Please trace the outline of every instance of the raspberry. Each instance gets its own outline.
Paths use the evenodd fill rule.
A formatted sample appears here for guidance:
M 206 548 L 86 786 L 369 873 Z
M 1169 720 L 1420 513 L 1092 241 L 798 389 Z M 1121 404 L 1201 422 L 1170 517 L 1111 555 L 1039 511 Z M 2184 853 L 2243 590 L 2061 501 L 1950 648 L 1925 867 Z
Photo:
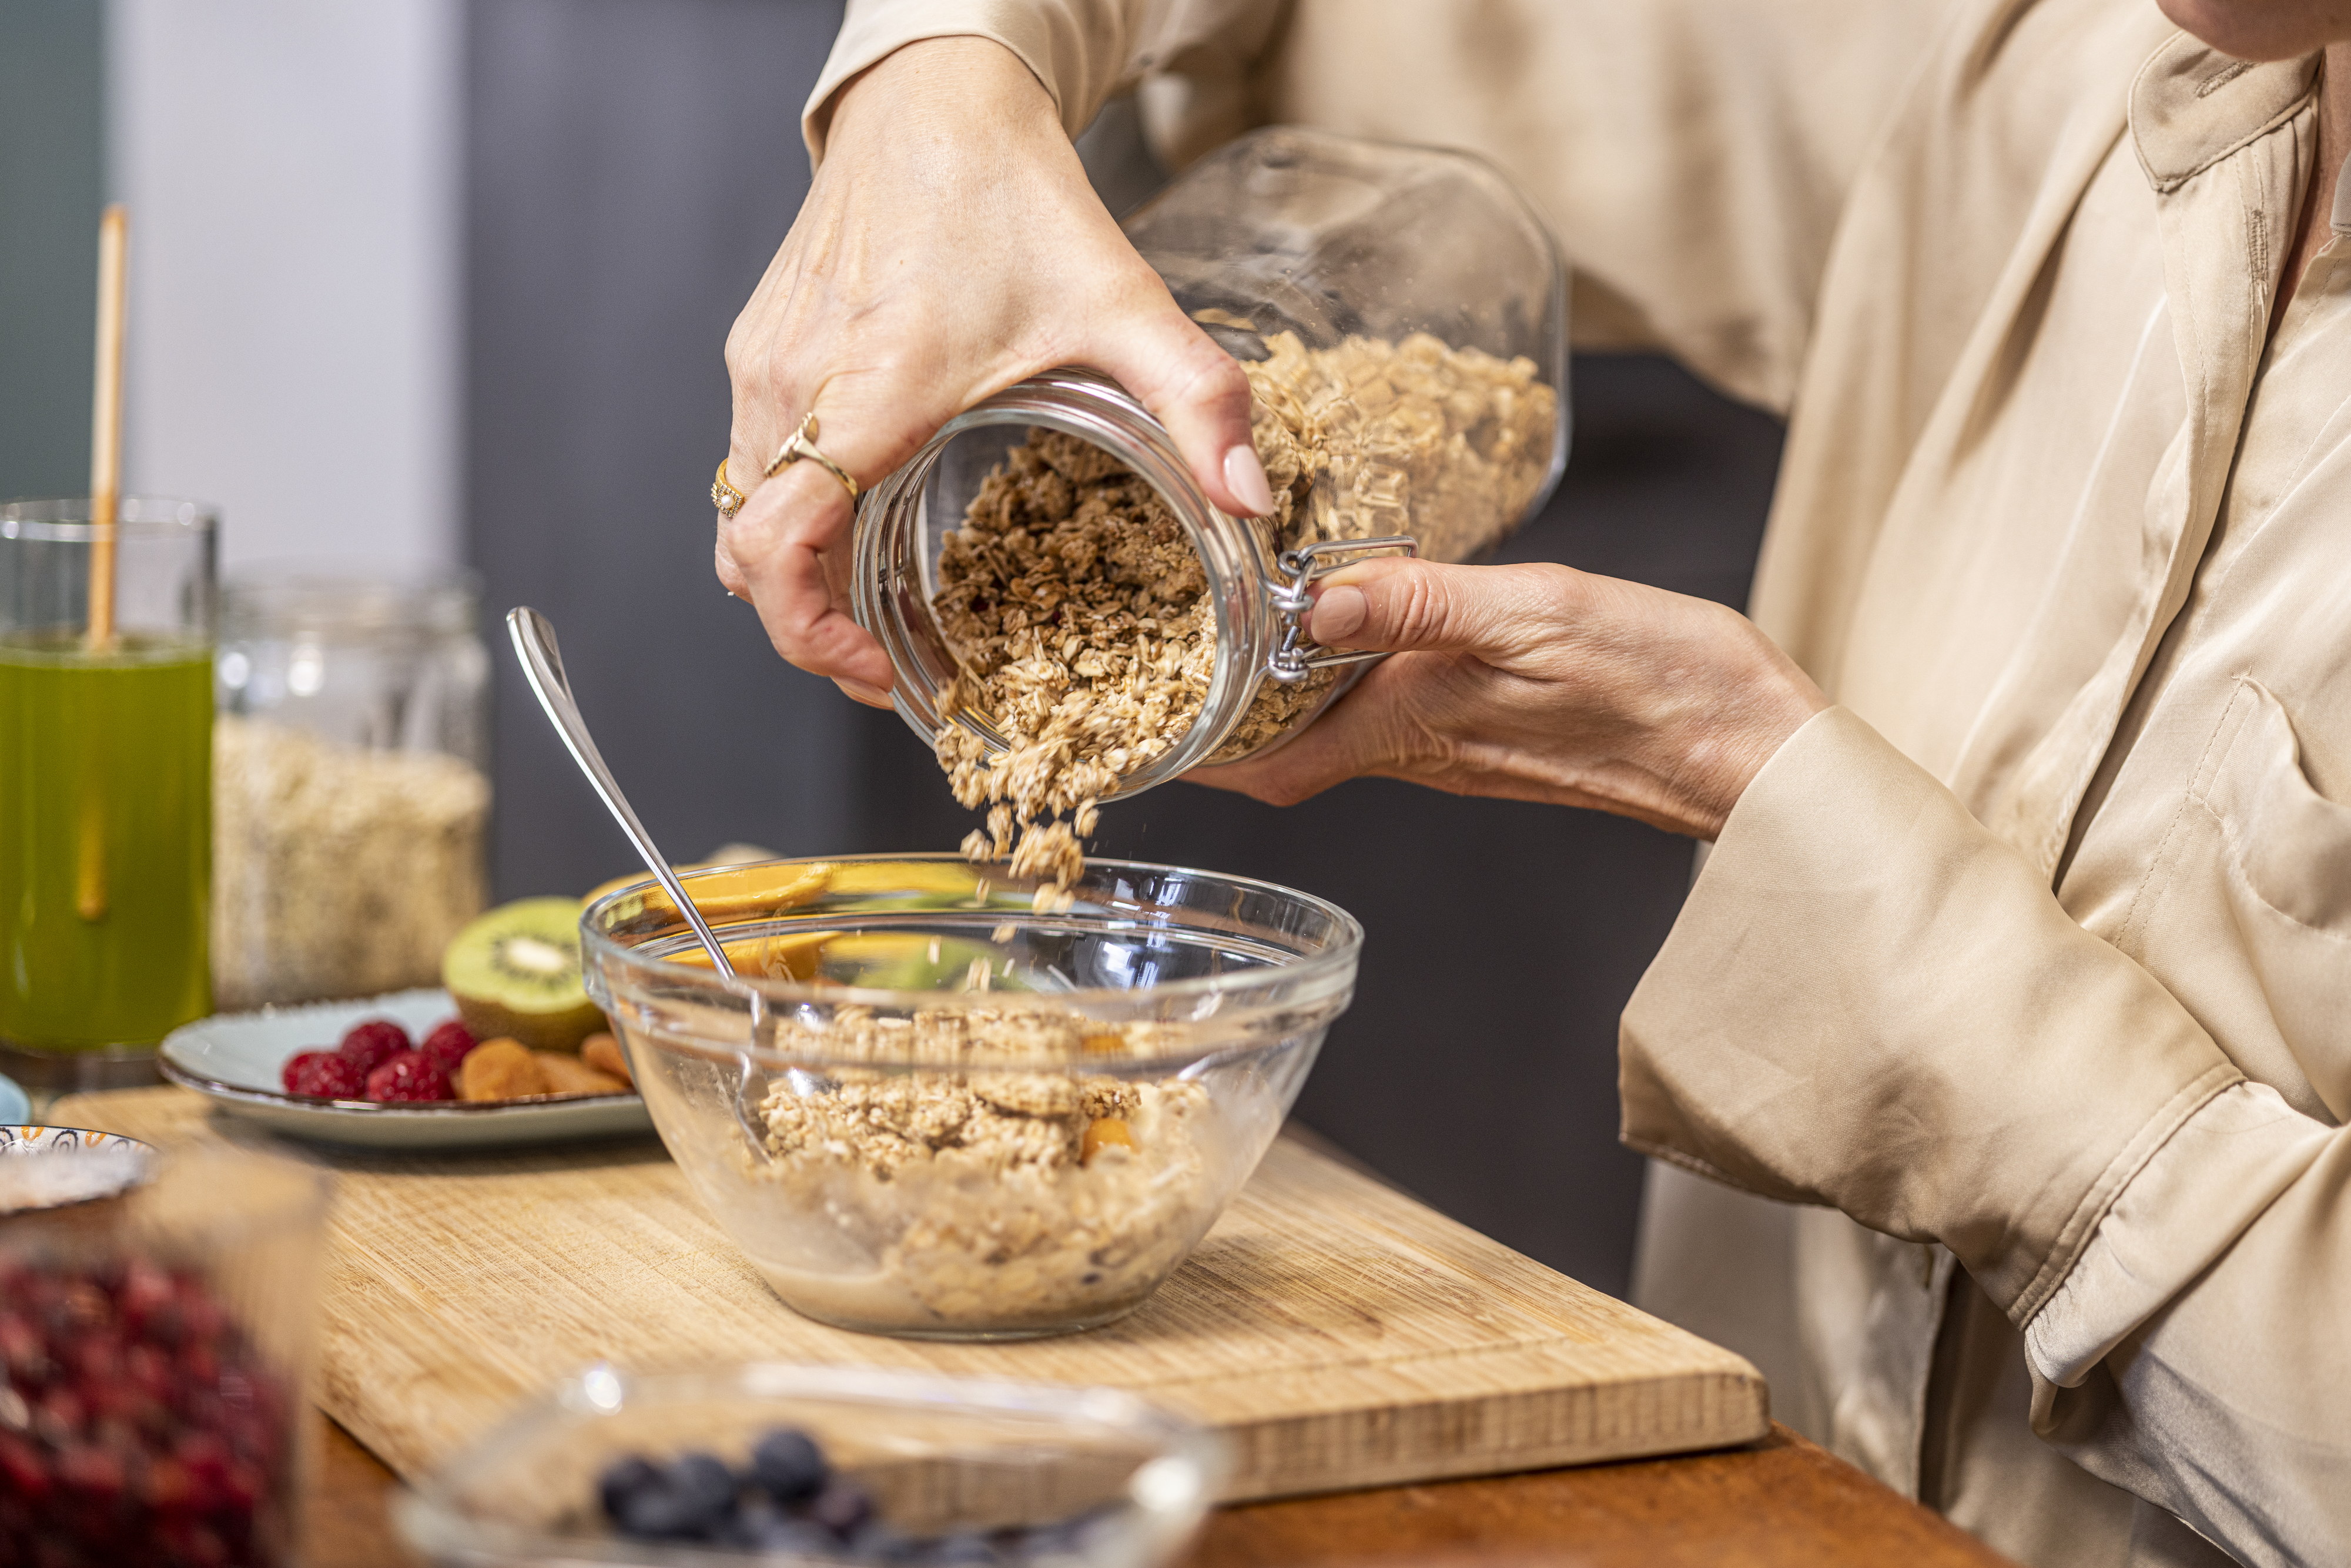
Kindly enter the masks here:
M 314 1051 L 297 1054 L 287 1061 L 281 1077 L 287 1092 L 308 1097 L 350 1099 L 359 1097 L 364 1091 L 368 1071 L 358 1061 L 338 1051 Z
M 413 1049 L 411 1039 L 401 1026 L 388 1019 L 371 1019 L 356 1025 L 343 1036 L 338 1049 L 340 1054 L 359 1063 L 363 1072 L 370 1073 L 396 1055 Z
M 473 1050 L 477 1041 L 461 1019 L 451 1019 L 436 1026 L 417 1049 L 445 1073 L 454 1075 L 465 1056 Z
M 455 1098 L 447 1073 L 422 1052 L 411 1050 L 393 1056 L 369 1073 L 366 1087 L 367 1098 L 381 1102 L 430 1102 Z

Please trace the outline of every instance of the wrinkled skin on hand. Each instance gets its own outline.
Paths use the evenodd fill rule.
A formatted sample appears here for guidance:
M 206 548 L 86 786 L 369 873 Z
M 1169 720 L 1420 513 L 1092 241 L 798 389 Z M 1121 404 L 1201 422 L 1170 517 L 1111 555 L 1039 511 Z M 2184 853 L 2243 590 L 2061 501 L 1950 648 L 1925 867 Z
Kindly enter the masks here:
M 1455 567 L 1402 559 L 1366 562 L 1333 575 L 1321 590 L 1310 625 L 1313 638 L 1332 647 L 1393 651 L 1329 712 L 1270 757 L 1191 773 L 1192 780 L 1287 805 L 1354 776 L 1391 776 L 1459 793 L 1545 801 L 1604 810 L 1712 840 L 1746 787 L 1784 740 L 1829 702 L 1807 675 L 1745 618 L 1716 603 L 1553 565 Z
M 844 488 L 819 465 L 796 461 L 762 483 L 759 475 L 810 409 L 819 415 L 819 445 L 863 486 L 877 483 L 956 413 L 1027 376 L 1064 363 L 1092 366 L 1121 381 L 1168 427 L 1210 499 L 1232 513 L 1250 516 L 1270 509 L 1270 494 L 1249 438 L 1249 386 L 1238 366 L 1183 314 L 1094 195 L 1049 97 L 1016 56 L 988 39 L 954 37 L 907 46 L 854 79 L 835 100 L 825 157 L 796 223 L 728 336 L 726 357 L 735 395 L 727 476 L 750 500 L 717 530 L 716 571 L 727 591 L 754 603 L 778 653 L 869 702 L 886 703 L 893 673 L 880 645 L 852 621 L 847 573 L 852 509 Z

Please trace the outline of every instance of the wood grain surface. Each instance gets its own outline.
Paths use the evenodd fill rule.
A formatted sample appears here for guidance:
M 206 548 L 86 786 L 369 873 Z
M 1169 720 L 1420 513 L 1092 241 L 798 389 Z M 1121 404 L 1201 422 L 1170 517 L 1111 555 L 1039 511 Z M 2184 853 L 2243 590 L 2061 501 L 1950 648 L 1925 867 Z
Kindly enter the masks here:
M 167 1148 L 221 1140 L 313 1160 L 338 1173 L 325 1291 L 319 1398 L 326 1411 L 403 1476 L 440 1463 L 526 1396 L 594 1359 L 643 1370 L 751 1359 L 866 1364 L 1130 1389 L 1219 1427 L 1235 1447 L 1230 1499 L 1270 1497 L 1719 1447 L 1757 1439 L 1769 1428 L 1763 1382 L 1744 1360 L 1555 1273 L 1293 1140 L 1280 1140 L 1192 1259 L 1133 1317 L 1085 1334 L 1007 1344 L 927 1343 L 846 1333 L 798 1317 L 776 1299 L 703 1210 L 657 1143 L 639 1142 L 494 1155 L 424 1155 L 308 1149 L 208 1111 L 193 1092 L 167 1087 L 61 1100 L 51 1119 L 141 1136 Z

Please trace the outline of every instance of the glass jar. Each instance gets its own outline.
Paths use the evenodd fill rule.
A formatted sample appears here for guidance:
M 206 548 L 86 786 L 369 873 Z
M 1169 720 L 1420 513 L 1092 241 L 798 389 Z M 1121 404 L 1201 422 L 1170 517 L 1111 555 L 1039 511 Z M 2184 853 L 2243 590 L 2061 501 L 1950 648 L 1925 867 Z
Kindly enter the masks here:
M 156 1046 L 167 1032 L 210 1011 L 206 946 L 210 840 L 210 770 L 218 513 L 189 500 L 123 497 L 111 525 L 94 522 L 86 498 L 0 503 L 0 1069 L 38 1090 L 97 1089 L 153 1080 Z
M 961 413 L 872 492 L 857 519 L 853 582 L 855 614 L 893 661 L 897 711 L 935 748 L 952 722 L 1000 758 L 1008 735 L 967 674 L 979 614 L 993 632 L 1016 618 L 951 580 L 971 555 L 949 549 L 978 506 L 1002 509 L 1008 474 L 1041 474 L 1031 431 L 1077 437 L 1144 484 L 1199 560 L 1198 605 L 1172 617 L 1174 649 L 1137 643 L 1134 670 L 1157 659 L 1159 729 L 1104 755 L 1120 800 L 1204 765 L 1257 755 L 1297 735 L 1377 655 L 1319 649 L 1301 631 L 1312 580 L 1349 561 L 1384 552 L 1456 563 L 1482 555 L 1542 504 L 1557 483 L 1567 452 L 1565 277 L 1554 244 L 1531 209 L 1489 163 L 1464 152 L 1375 143 L 1292 127 L 1253 131 L 1206 158 L 1125 221 L 1127 234 L 1189 314 L 1242 362 L 1253 383 L 1255 439 L 1278 501 L 1268 519 L 1227 517 L 1201 493 L 1164 428 L 1119 384 L 1092 371 L 1067 367 L 1021 382 Z M 1083 678 L 1083 638 L 1054 632 L 1040 656 L 1063 661 L 1061 680 Z M 1170 630 L 1144 616 L 1146 635 Z
M 225 589 L 216 680 L 213 957 L 214 996 L 222 1009 L 360 997 L 438 982 L 442 952 L 457 929 L 486 904 L 489 784 L 486 772 L 488 658 L 475 630 L 476 591 L 469 575 L 403 583 L 292 573 L 231 580 Z

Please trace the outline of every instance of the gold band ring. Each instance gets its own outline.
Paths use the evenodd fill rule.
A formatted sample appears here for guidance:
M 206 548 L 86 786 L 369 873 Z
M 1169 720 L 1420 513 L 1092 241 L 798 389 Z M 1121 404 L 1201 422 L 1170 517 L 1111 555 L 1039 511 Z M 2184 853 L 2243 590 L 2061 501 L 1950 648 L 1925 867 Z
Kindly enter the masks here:
M 818 463 L 844 486 L 853 506 L 861 495 L 861 486 L 849 473 L 818 448 L 813 442 L 820 430 L 816 414 L 811 411 L 805 416 L 799 428 L 785 443 L 763 474 L 763 477 L 770 477 L 788 464 L 804 458 Z
M 747 500 L 747 497 L 732 486 L 727 477 L 726 459 L 722 459 L 710 492 L 713 504 L 723 517 L 731 518 Z

